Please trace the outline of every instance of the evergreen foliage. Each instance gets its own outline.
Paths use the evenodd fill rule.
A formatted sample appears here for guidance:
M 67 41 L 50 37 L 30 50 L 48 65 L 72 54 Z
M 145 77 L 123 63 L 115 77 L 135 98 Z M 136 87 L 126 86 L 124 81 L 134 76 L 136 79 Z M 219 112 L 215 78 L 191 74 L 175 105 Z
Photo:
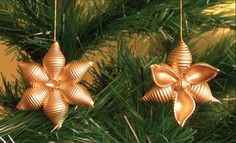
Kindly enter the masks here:
M 58 40 L 67 61 L 79 59 L 86 53 L 97 51 L 101 57 L 109 57 L 109 61 L 105 58 L 97 63 L 99 69 L 93 69 L 90 73 L 94 83 L 81 82 L 94 94 L 95 107 L 91 110 L 84 107 L 70 107 L 69 114 L 60 130 L 52 132 L 53 124 L 46 118 L 41 110 L 32 112 L 22 112 L 15 109 L 15 105 L 19 102 L 21 95 L 27 84 L 23 79 L 18 79 L 12 83 L 7 82 L 3 76 L 4 89 L 0 90 L 0 103 L 6 108 L 6 117 L 0 120 L 0 141 L 11 142 L 33 142 L 37 143 L 48 142 L 109 142 L 166 143 L 205 142 L 219 143 L 226 142 L 232 143 L 236 141 L 236 115 L 235 84 L 236 80 L 235 43 L 235 33 L 225 36 L 222 40 L 211 47 L 203 54 L 193 56 L 194 62 L 206 62 L 222 70 L 219 74 L 210 84 L 214 96 L 220 100 L 222 104 L 214 103 L 200 106 L 182 129 L 175 121 L 171 103 L 163 104 L 143 103 L 140 99 L 153 85 L 149 68 L 151 64 L 165 62 L 166 55 L 179 39 L 179 2 L 175 0 L 106 0 L 91 0 L 85 1 L 59 0 L 58 19 Z M 8 52 L 25 50 L 34 61 L 41 61 L 52 42 L 53 20 L 53 0 L 1 0 L 0 7 L 0 36 L 9 46 Z M 223 13 L 216 15 L 204 15 L 201 11 L 206 8 L 224 2 L 224 0 L 217 0 L 213 1 L 205 0 L 194 1 L 184 0 L 185 14 L 185 29 L 184 34 L 187 41 L 191 38 L 214 28 L 229 27 L 228 23 L 234 21 L 234 16 L 221 17 Z M 153 33 L 157 34 L 166 50 L 163 55 L 150 57 L 145 55 L 139 56 L 135 55 L 128 45 L 128 40 L 134 32 L 148 37 Z M 104 45 L 115 54 L 107 54 L 99 48 Z M 111 46 L 105 41 L 115 41 L 119 44 Z M 22 54 L 20 58 L 25 61 L 30 60 Z

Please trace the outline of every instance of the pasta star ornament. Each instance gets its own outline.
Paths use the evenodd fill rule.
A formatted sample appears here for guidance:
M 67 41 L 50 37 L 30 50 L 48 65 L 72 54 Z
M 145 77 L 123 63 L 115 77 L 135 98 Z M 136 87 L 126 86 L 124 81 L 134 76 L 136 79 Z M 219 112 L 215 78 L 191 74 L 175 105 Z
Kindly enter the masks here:
M 77 84 L 83 77 L 86 73 L 89 68 L 94 64 L 89 61 L 73 61 L 65 65 L 65 59 L 60 49 L 58 42 L 54 42 L 49 50 L 43 59 L 43 67 L 39 64 L 32 62 L 29 63 L 21 62 L 20 61 L 18 65 L 23 75 L 30 85 L 31 87 L 25 90 L 21 99 L 16 108 L 20 110 L 39 110 L 42 106 L 46 115 L 55 125 L 54 129 L 58 129 L 62 126 L 63 122 L 66 117 L 68 112 L 68 108 L 69 104 L 76 105 L 85 105 L 89 107 L 93 107 L 94 103 L 91 97 L 89 92 L 81 85 Z
M 191 116 L 195 109 L 195 102 L 201 103 L 214 102 L 220 102 L 212 96 L 211 91 L 207 83 L 211 79 L 216 76 L 220 69 L 215 68 L 208 64 L 204 63 L 197 63 L 192 65 L 192 56 L 189 50 L 187 45 L 181 40 L 178 46 L 169 54 L 168 59 L 168 64 L 154 64 L 149 67 L 151 67 L 152 77 L 156 85 L 142 97 L 142 101 L 152 101 L 156 102 L 163 103 L 170 101 L 173 101 L 173 105 L 174 115 L 177 122 L 182 126 L 184 125 L 186 120 Z

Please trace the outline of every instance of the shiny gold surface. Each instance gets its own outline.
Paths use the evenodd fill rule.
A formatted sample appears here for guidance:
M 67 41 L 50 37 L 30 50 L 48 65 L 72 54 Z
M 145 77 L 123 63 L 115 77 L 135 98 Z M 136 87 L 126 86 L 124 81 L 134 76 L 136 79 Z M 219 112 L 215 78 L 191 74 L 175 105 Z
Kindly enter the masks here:
M 34 87 L 41 86 L 49 79 L 47 75 L 44 71 L 42 67 L 40 67 L 42 66 L 36 63 L 28 63 L 20 62 L 19 61 L 18 66 L 21 71 L 23 75 L 30 85 Z
M 44 55 L 43 62 L 43 66 L 47 74 L 50 78 L 51 79 L 59 79 L 60 74 L 62 70 L 65 65 L 65 60 L 64 56 L 61 51 L 59 46 L 58 42 L 54 42 L 49 50 L 45 56 Z
M 174 47 L 173 51 L 169 54 L 168 59 L 167 61 L 170 66 L 181 74 L 187 69 L 189 68 L 192 63 L 192 56 L 189 50 L 187 45 L 182 41 L 181 40 L 179 44 L 175 49 Z
M 142 99 L 144 101 L 150 101 L 154 102 L 165 103 L 171 100 L 174 100 L 175 96 L 176 93 L 174 91 L 172 87 L 173 86 L 169 86 L 162 88 L 161 88 L 157 86 L 154 87 L 149 91 L 146 93 Z
M 33 88 L 29 88 L 25 90 L 21 100 L 17 105 L 17 108 L 20 110 L 37 110 L 42 107 L 46 96 L 48 95 L 48 91 L 46 87 L 35 87 Z
M 68 111 L 68 103 L 66 103 L 65 98 L 64 100 L 62 94 L 59 90 L 53 89 L 51 90 L 50 90 L 47 98 L 44 103 L 43 108 L 45 113 L 50 120 L 55 124 L 55 128 L 60 129 L 67 115 Z
M 67 100 L 67 102 L 73 105 L 85 105 L 92 108 L 93 107 L 94 103 L 89 92 L 88 92 L 86 88 L 85 88 L 81 85 L 76 85 L 72 86 L 69 84 L 64 84 L 61 89 L 62 93 L 64 93 L 65 97 Z
M 65 75 L 60 78 L 63 80 L 72 80 L 76 82 L 80 81 L 84 76 L 89 68 L 92 66 L 93 66 L 93 62 L 87 61 L 73 61 L 69 63 L 68 63 L 65 68 L 63 72 L 64 74 L 62 75 Z
M 18 65 L 23 75 L 29 83 L 30 83 L 31 87 L 25 90 L 22 97 L 20 102 L 17 105 L 17 109 L 22 110 L 36 110 L 43 107 L 44 111 L 47 116 L 55 125 L 55 129 L 59 129 L 67 115 L 68 109 L 69 104 L 76 105 L 85 105 L 89 107 L 93 107 L 94 103 L 89 92 L 82 86 L 77 84 L 83 77 L 88 70 L 94 63 L 87 61 L 73 61 L 69 63 L 65 66 L 65 59 L 63 55 L 60 50 L 59 46 L 57 42 L 54 42 L 48 52 L 45 56 L 43 60 L 43 67 L 36 63 L 29 63 L 19 62 Z
M 196 84 L 209 81 L 210 80 L 216 76 L 219 71 L 219 70 L 213 67 L 212 66 L 205 63 L 198 63 L 193 65 L 192 64 L 191 68 L 189 68 L 186 72 L 184 76 L 187 81 L 192 84 Z
M 154 64 L 150 66 L 152 72 L 152 76 L 155 83 L 160 87 L 165 87 L 170 85 L 176 82 L 177 82 L 178 78 L 178 77 L 172 70 L 168 70 L 171 68 L 166 68 L 168 65 L 163 66 Z
M 146 93 L 142 98 L 143 101 L 153 101 L 163 103 L 173 100 L 174 108 L 174 113 L 176 121 L 182 126 L 184 125 L 186 121 L 191 115 L 195 109 L 195 101 L 199 103 L 216 102 L 220 102 L 212 96 L 210 89 L 207 82 L 216 76 L 219 70 L 206 63 L 198 63 L 191 66 L 192 62 L 192 56 L 186 44 L 182 41 L 169 55 L 168 60 L 169 65 L 165 64 L 154 64 L 150 66 L 152 74 L 153 81 L 155 82 L 156 86 Z
M 177 96 L 175 97 L 174 104 L 174 112 L 175 118 L 179 125 L 183 126 L 188 118 L 189 118 L 194 111 L 195 109 L 195 103 L 192 97 L 186 93 L 187 92 L 180 90 L 182 91 L 179 91 Z
M 213 97 L 209 86 L 208 83 L 203 83 L 201 84 L 192 85 L 188 90 L 186 90 L 188 94 L 190 94 L 197 103 L 201 103 L 214 102 L 221 102 L 218 100 L 214 97 Z

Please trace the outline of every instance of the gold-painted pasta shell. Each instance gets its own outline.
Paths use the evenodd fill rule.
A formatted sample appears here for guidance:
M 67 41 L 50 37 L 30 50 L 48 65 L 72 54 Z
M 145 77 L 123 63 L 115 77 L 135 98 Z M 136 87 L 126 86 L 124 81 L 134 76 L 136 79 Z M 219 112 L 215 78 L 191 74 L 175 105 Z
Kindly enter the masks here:
M 42 107 L 46 96 L 47 96 L 48 93 L 47 88 L 43 87 L 35 87 L 33 88 L 29 88 L 26 90 L 24 92 L 20 102 L 18 103 L 16 108 L 20 110 L 37 110 Z
M 56 128 L 59 129 L 62 125 L 63 122 L 67 115 L 68 109 L 68 105 L 63 98 L 63 97 L 60 91 L 58 90 L 52 89 L 54 90 L 50 90 L 48 97 L 45 102 L 44 105 L 44 111 L 48 118 L 54 123 Z
M 41 66 L 40 65 L 36 63 L 32 63 L 18 62 L 18 66 L 25 78 L 31 86 L 36 87 L 42 86 L 49 78 L 48 77 Z
M 61 89 L 61 90 L 63 94 L 67 100 L 67 102 L 73 105 L 85 105 L 92 108 L 94 105 L 94 103 L 89 92 L 88 93 L 87 89 L 80 85 L 75 85 L 71 86 L 70 84 L 64 84 Z
M 192 63 L 192 56 L 190 51 L 189 50 L 188 46 L 182 41 L 180 41 L 179 45 L 173 50 L 172 51 L 169 55 L 167 61 L 168 59 L 168 64 L 172 66 L 171 67 L 178 71 L 180 74 L 184 73 L 185 70 L 189 68 Z
M 93 62 L 87 61 L 73 61 L 69 63 L 66 66 L 64 70 L 61 78 L 63 81 L 68 80 L 72 80 L 76 82 L 80 81 L 84 76 L 88 70 L 93 64 Z
M 50 78 L 50 79 L 57 80 L 59 79 L 60 75 L 60 74 L 62 70 L 65 65 L 65 60 L 64 56 L 61 51 L 59 46 L 58 42 L 54 42 L 49 50 L 46 54 L 43 59 L 43 65 L 45 70 L 47 74 Z
M 198 63 L 193 65 L 187 70 L 186 71 L 185 75 L 184 73 L 184 77 L 189 83 L 193 84 L 197 84 L 209 81 L 210 80 L 216 76 L 219 71 L 217 68 L 211 66 L 211 65 L 204 63 Z
M 176 94 L 171 86 L 163 87 L 165 88 L 160 88 L 156 86 L 154 87 L 143 96 L 142 99 L 144 101 L 150 101 L 154 102 L 165 103 L 174 99 L 175 95 Z
M 218 100 L 214 97 L 213 97 L 209 86 L 208 83 L 200 83 L 202 84 L 192 85 L 187 91 L 194 99 L 197 103 L 201 103 L 216 102 L 221 102 Z

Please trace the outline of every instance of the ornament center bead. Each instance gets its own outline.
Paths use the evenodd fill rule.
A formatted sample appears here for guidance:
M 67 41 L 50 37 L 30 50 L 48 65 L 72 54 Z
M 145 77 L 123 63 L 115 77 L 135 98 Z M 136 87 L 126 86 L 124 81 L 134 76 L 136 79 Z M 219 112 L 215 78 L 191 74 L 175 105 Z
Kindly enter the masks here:
M 45 85 L 50 88 L 59 88 L 60 86 L 60 82 L 56 80 L 52 80 L 52 79 L 48 81 L 47 81 Z
M 178 80 L 176 84 L 174 86 L 175 89 L 178 90 L 182 90 L 188 88 L 190 85 L 190 83 L 183 79 L 179 79 L 181 80 Z

